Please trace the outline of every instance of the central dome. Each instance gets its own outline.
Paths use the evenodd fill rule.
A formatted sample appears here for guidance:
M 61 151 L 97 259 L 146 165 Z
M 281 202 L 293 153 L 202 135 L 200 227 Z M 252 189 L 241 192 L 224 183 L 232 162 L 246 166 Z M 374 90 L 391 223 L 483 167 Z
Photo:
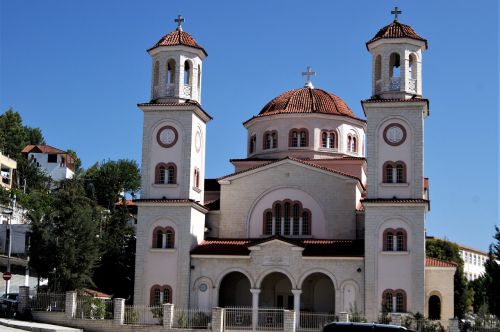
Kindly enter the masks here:
M 258 116 L 292 113 L 319 113 L 339 115 L 357 118 L 353 112 L 341 98 L 333 94 L 320 89 L 309 87 L 305 87 L 285 92 L 272 100 L 263 107 Z

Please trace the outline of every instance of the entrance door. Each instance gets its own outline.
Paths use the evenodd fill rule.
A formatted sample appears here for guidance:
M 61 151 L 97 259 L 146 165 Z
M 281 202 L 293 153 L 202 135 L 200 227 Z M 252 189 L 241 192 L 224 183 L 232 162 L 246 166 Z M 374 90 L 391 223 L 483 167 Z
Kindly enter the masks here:
M 294 305 L 294 297 L 295 296 L 282 293 L 280 294 L 278 294 L 276 298 L 276 307 L 279 308 L 283 308 L 288 310 L 292 310 Z

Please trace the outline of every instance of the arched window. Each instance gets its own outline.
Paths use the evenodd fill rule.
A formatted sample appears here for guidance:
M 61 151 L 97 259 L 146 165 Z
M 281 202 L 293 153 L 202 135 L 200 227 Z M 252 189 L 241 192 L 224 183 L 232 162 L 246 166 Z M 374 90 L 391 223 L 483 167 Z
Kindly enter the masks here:
M 384 230 L 383 237 L 383 251 L 407 251 L 407 234 L 405 230 L 401 228 L 395 229 L 388 229 Z
M 170 227 L 156 227 L 153 231 L 153 243 L 152 247 L 158 249 L 171 249 L 175 247 L 175 231 Z
M 251 153 L 251 154 L 255 152 L 256 146 L 256 136 L 255 134 L 250 136 L 249 147 L 249 153 Z
M 406 183 L 406 167 L 405 162 L 399 161 L 397 162 L 388 162 L 384 163 L 383 168 L 383 183 Z
M 184 66 L 184 84 L 187 85 L 191 84 L 191 74 L 192 74 L 190 62 L 189 61 L 185 61 Z
M 159 61 L 155 61 L 153 75 L 153 84 L 154 86 L 158 86 L 159 82 Z
M 335 148 L 336 146 L 336 134 L 334 132 L 330 132 L 329 136 L 328 145 L 329 148 Z
M 322 134 L 322 146 L 323 148 L 327 148 L 328 146 L 328 133 L 325 131 L 323 131 Z
M 175 164 L 171 163 L 167 164 L 161 163 L 156 166 L 155 175 L 155 184 L 175 184 L 176 182 L 176 168 Z
M 352 153 L 356 153 L 357 151 L 357 137 L 352 134 L 348 134 L 347 139 L 347 151 Z
M 283 200 L 285 201 L 277 201 L 273 203 L 273 208 L 264 211 L 263 218 L 263 234 L 266 235 L 303 236 L 311 235 L 311 213 L 308 209 L 303 209 L 301 203 L 297 201 Z
M 289 146 L 292 147 L 307 147 L 309 142 L 308 135 L 308 130 L 304 128 L 300 129 L 294 129 L 290 130 L 289 139 Z
M 174 84 L 175 82 L 175 69 L 176 65 L 175 64 L 175 60 L 172 59 L 168 61 L 167 66 L 167 70 L 166 83 L 169 84 Z
M 284 234 L 287 235 L 291 235 L 290 222 L 290 213 L 291 207 L 289 202 L 285 202 L 284 205 Z
M 375 80 L 377 81 L 381 79 L 381 68 L 382 62 L 381 55 L 377 55 L 375 59 L 375 69 L 374 67 L 375 75 Z
M 406 292 L 401 289 L 395 290 L 388 289 L 383 292 L 382 297 L 382 302 L 383 308 L 382 308 L 384 312 L 391 312 L 406 313 Z
M 301 147 L 305 147 L 308 146 L 308 135 L 307 130 L 301 130 L 300 133 L 300 145 Z
M 197 81 L 197 86 L 199 92 L 201 85 L 201 67 L 198 63 Z
M 321 134 L 321 147 L 323 148 L 327 148 L 331 149 L 336 148 L 336 134 L 334 131 L 328 130 L 323 130 Z
M 428 301 L 428 315 L 429 319 L 434 320 L 440 320 L 441 318 L 441 301 L 438 295 L 431 295 Z
M 270 132 L 265 132 L 263 142 L 263 148 L 264 150 L 269 149 L 271 149 L 272 145 L 272 137 Z
M 267 210 L 266 211 L 264 214 L 264 235 L 272 235 L 273 233 L 273 215 L 271 211 Z
M 277 148 L 278 142 L 278 138 L 276 130 L 275 132 L 274 130 L 271 134 L 272 143 L 272 147 L 273 149 Z
M 194 178 L 193 180 L 195 189 L 196 188 L 200 188 L 200 173 L 199 169 L 195 167 L 194 172 Z
M 172 289 L 170 286 L 166 285 L 161 286 L 159 285 L 155 285 L 151 287 L 150 296 L 150 304 L 153 305 L 159 305 L 163 304 L 172 303 Z
M 417 79 L 417 59 L 416 55 L 412 53 L 409 58 L 409 75 L 410 79 Z
M 302 235 L 311 235 L 311 224 L 310 212 L 307 210 L 302 213 Z
M 390 56 L 390 73 L 389 73 L 391 78 L 394 77 L 400 77 L 400 55 L 397 53 L 392 53 Z
M 298 147 L 299 145 L 299 139 L 298 141 L 299 134 L 297 130 L 292 130 L 290 133 L 290 141 L 289 146 L 292 147 Z

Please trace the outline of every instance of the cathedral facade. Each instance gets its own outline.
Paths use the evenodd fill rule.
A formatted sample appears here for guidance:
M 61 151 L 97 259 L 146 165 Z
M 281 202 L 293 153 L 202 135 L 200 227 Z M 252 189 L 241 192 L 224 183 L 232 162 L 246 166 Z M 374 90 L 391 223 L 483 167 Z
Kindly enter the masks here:
M 397 17 L 365 44 L 372 58 L 372 89 L 370 97 L 361 102 L 366 119 L 356 116 L 341 98 L 332 93 L 313 86 L 309 78 L 313 73 L 309 69 L 305 74 L 308 78 L 304 86 L 284 93 L 268 102 L 261 111 L 243 124 L 247 132 L 247 158 L 230 160 L 235 172 L 216 179 L 205 179 L 206 124 L 213 119 L 203 108 L 201 102 L 203 62 L 208 53 L 182 27 L 182 17 L 177 18 L 178 28 L 162 38 L 148 51 L 152 58 L 151 100 L 138 105 L 144 114 L 142 157 L 142 197 L 135 201 L 138 206 L 136 268 L 134 304 L 153 304 L 170 303 L 187 308 L 202 308 L 243 306 L 248 307 L 284 308 L 296 311 L 338 313 L 342 312 L 361 313 L 369 320 L 376 320 L 381 312 L 417 312 L 443 320 L 453 317 L 453 284 L 454 264 L 427 258 L 425 252 L 425 218 L 429 208 L 428 180 L 424 175 L 424 122 L 429 114 L 429 102 L 422 94 L 423 55 L 429 45 L 410 26 L 400 23 Z

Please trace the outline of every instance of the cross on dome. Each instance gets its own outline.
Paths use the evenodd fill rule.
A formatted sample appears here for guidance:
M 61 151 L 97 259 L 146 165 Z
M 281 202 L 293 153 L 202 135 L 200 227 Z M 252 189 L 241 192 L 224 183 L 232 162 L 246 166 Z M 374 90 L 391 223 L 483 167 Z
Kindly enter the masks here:
M 402 12 L 397 6 L 394 8 L 395 9 L 391 11 L 391 15 L 392 13 L 395 17 L 394 20 L 397 21 L 398 21 L 398 14 L 402 14 Z
M 302 76 L 307 76 L 306 82 L 304 86 L 305 87 L 314 88 L 314 87 L 311 81 L 311 76 L 316 76 L 316 72 L 314 72 L 310 69 L 313 69 L 309 66 L 307 66 L 307 70 L 306 72 L 302 72 Z
M 182 23 L 186 20 L 181 16 L 183 15 L 178 15 L 178 17 L 173 21 L 176 22 L 178 24 L 177 29 L 177 30 L 182 31 Z

